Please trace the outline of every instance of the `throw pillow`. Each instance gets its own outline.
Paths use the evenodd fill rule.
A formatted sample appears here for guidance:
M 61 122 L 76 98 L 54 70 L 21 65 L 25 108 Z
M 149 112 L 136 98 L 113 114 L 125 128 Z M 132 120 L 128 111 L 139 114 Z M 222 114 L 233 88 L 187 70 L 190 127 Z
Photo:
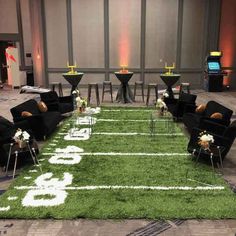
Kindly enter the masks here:
M 23 117 L 33 116 L 31 115 L 33 114 L 27 111 L 23 111 L 21 114 L 22 118 Z
M 48 110 L 47 106 L 46 105 L 43 101 L 39 101 L 41 102 L 38 102 L 38 107 L 41 113 L 42 112 L 47 112 Z
M 218 112 L 214 113 L 210 116 L 210 118 L 217 119 L 222 119 L 223 117 L 224 116 L 220 113 Z
M 201 104 L 196 108 L 195 112 L 198 113 L 203 113 L 205 111 L 206 107 L 206 105 L 202 104 Z

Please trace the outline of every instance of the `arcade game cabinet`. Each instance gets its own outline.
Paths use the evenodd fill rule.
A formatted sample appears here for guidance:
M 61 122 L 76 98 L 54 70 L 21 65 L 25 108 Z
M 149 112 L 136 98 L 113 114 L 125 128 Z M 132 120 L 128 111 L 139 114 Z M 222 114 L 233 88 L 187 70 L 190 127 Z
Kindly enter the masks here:
M 227 73 L 221 70 L 221 65 L 220 60 L 222 56 L 222 53 L 217 51 L 213 52 L 210 52 L 210 54 L 211 55 L 207 56 L 205 64 L 206 64 L 205 74 L 204 83 L 205 90 L 211 92 L 221 92 L 223 89 L 223 76 L 226 75 L 227 75 Z

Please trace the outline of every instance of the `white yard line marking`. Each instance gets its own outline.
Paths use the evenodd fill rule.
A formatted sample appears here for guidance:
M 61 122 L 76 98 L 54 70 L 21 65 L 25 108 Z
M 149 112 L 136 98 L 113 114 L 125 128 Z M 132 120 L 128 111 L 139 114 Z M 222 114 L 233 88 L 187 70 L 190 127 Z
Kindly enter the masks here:
M 148 136 L 152 135 L 149 133 L 139 133 L 135 132 L 131 133 L 118 133 L 102 132 L 95 132 L 91 134 L 96 135 L 107 135 L 122 136 L 133 136 L 137 135 Z M 151 134 L 154 136 L 184 136 L 184 134 L 182 133 L 159 133 L 155 134 Z
M 79 155 L 88 156 L 186 156 L 191 155 L 188 153 L 129 153 L 111 152 L 96 152 L 92 153 L 92 152 L 90 153 L 78 153 Z M 49 155 L 53 155 L 56 153 L 43 153 L 41 154 L 45 156 Z
M 103 190 L 121 189 L 125 189 L 150 190 L 157 190 L 161 191 L 176 190 L 189 191 L 196 190 L 200 191 L 217 190 L 223 190 L 226 188 L 223 186 L 199 186 L 195 187 L 187 186 L 129 186 L 111 185 L 103 185 L 99 186 L 80 186 L 75 187 L 71 186 L 53 187 L 33 186 L 16 186 L 15 189 L 22 190 L 26 190 L 31 189 L 29 190 L 36 189 L 47 189 L 74 190 L 98 190 L 96 189 Z
M 0 207 L 0 211 L 9 211 L 10 210 L 10 206 L 6 206 L 8 207 Z
M 135 112 L 146 111 L 150 112 L 151 111 L 156 111 L 153 109 L 142 109 L 144 110 L 140 109 L 102 109 L 102 111 L 106 112 L 115 111 L 119 112 L 122 111 Z
M 140 118 L 140 120 L 136 120 L 126 119 L 128 120 L 124 119 L 97 119 L 97 121 L 113 122 L 150 122 L 150 119 L 141 120 Z M 166 119 L 158 119 L 158 123 L 160 121 L 164 122 L 165 121 L 169 121 Z

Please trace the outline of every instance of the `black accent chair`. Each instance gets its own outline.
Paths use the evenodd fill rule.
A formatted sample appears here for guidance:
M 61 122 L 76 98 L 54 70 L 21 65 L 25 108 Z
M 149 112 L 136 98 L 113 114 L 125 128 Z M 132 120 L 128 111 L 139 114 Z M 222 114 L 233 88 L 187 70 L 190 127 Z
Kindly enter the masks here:
M 48 111 L 57 111 L 61 113 L 62 114 L 67 113 L 73 111 L 73 97 L 71 94 L 70 96 L 58 97 L 57 93 L 54 91 L 48 91 L 50 92 L 42 93 L 40 94 L 41 100 L 47 105 L 48 109 Z
M 187 128 L 190 133 L 194 127 L 199 127 L 201 122 L 203 122 L 205 120 L 211 121 L 222 125 L 227 126 L 230 124 L 230 120 L 233 113 L 234 112 L 230 109 L 214 101 L 209 101 L 206 106 L 206 109 L 201 113 L 196 113 L 195 110 L 196 106 L 188 106 L 187 105 L 186 110 L 190 111 L 191 109 L 191 112 L 188 112 L 183 115 L 183 122 L 184 124 Z M 221 113 L 223 117 L 220 119 L 210 118 L 211 115 L 215 113 Z
M 56 128 L 59 123 L 62 119 L 60 112 L 54 111 L 40 112 L 38 105 L 36 101 L 32 99 L 29 100 L 19 105 L 14 107 L 10 110 L 13 117 L 14 124 L 15 123 L 24 120 L 26 120 L 29 124 L 30 129 L 31 129 L 36 140 L 42 140 L 44 139 L 52 133 Z M 33 115 L 31 116 L 22 116 L 22 115 L 23 110 L 29 112 Z
M 13 138 L 18 128 L 27 131 L 30 135 L 33 139 L 32 132 L 27 121 L 20 121 L 16 123 L 15 124 L 4 118 L 5 117 L 0 116 L 0 166 L 6 166 L 7 162 L 9 146 L 10 143 L 14 142 Z
M 196 106 L 195 102 L 197 97 L 197 95 L 196 95 L 185 93 L 182 92 L 179 96 L 179 98 L 178 99 L 174 98 L 164 98 L 164 102 L 165 102 L 168 108 L 168 110 L 172 115 L 174 119 L 175 120 L 177 121 L 182 119 L 186 111 L 186 107 L 190 105 L 192 106 Z
M 196 157 L 198 154 L 198 152 L 200 148 L 199 144 L 198 144 L 200 133 L 204 131 L 205 130 L 214 137 L 214 141 L 213 145 L 216 146 L 223 147 L 222 149 L 221 156 L 222 160 L 223 160 L 229 151 L 235 139 L 236 135 L 236 120 L 235 120 L 228 126 L 224 126 L 220 124 L 214 123 L 216 122 L 206 121 L 201 124 L 205 123 L 203 124 L 205 125 L 201 127 L 201 129 L 197 128 L 193 128 L 191 134 L 190 141 L 189 141 L 187 149 L 189 153 L 195 153 Z M 200 153 L 200 158 L 203 158 L 210 157 L 210 152 L 204 152 Z M 218 161 L 219 156 L 216 156 L 217 157 L 213 159 L 216 161 Z

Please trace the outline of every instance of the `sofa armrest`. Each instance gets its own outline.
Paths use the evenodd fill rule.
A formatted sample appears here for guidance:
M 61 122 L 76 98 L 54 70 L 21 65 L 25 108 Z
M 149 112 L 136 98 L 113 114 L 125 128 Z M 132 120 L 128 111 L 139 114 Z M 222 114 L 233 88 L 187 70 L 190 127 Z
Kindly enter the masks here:
M 59 111 L 59 104 L 56 102 L 52 103 L 48 103 L 47 105 L 48 111 Z
M 187 105 L 186 103 L 185 109 L 185 113 L 195 113 L 196 108 L 197 108 L 196 104 L 192 104 L 188 103 Z
M 207 119 L 202 119 L 201 118 L 200 123 L 198 128 L 202 130 L 205 130 L 209 132 L 214 133 L 218 135 L 222 135 L 225 131 L 227 127 L 223 125 Z
M 230 121 L 222 119 L 218 119 L 206 117 L 203 117 L 200 119 L 213 122 L 219 124 L 226 126 L 228 126 L 230 123 Z
M 65 96 L 63 97 L 59 97 L 59 102 L 64 103 L 73 103 L 73 97 L 71 96 Z

